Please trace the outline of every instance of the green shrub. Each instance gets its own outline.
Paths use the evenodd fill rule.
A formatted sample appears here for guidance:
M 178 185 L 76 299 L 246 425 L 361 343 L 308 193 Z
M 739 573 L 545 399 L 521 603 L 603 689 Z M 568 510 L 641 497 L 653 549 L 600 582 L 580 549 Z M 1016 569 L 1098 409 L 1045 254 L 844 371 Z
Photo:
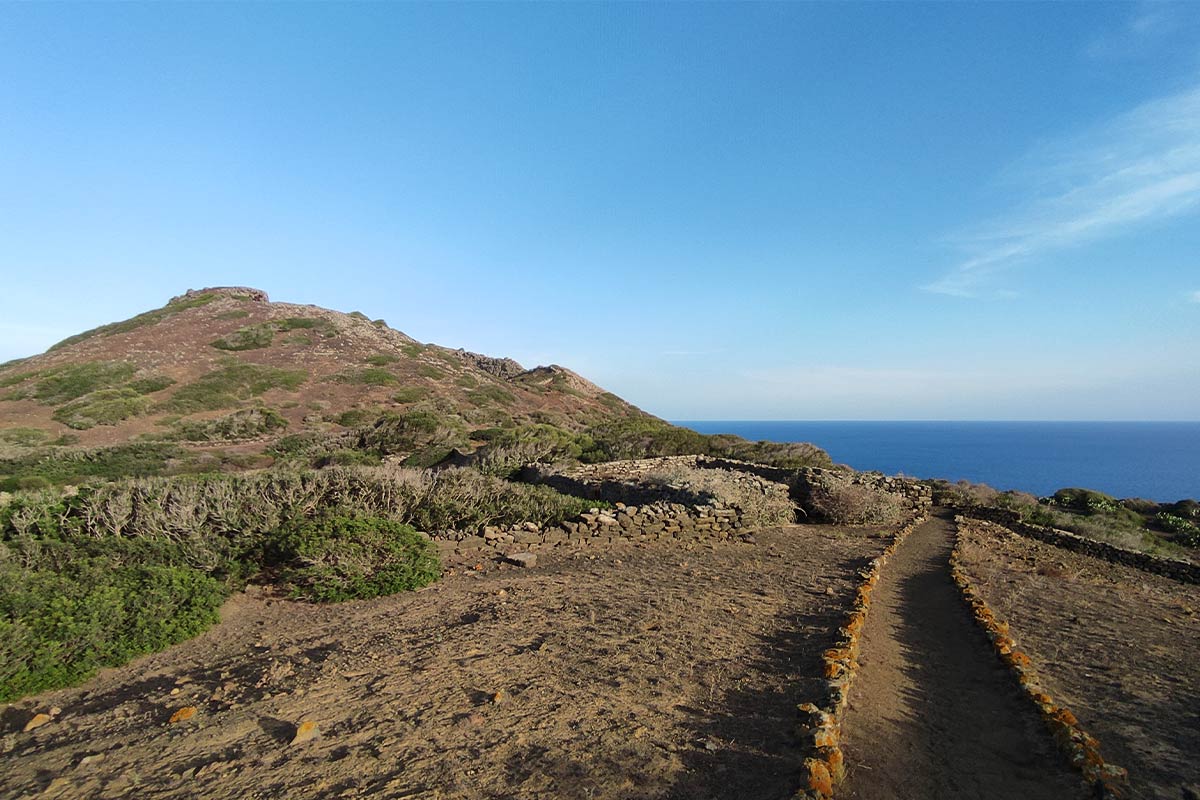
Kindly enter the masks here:
M 299 330 L 311 331 L 322 334 L 326 339 L 337 334 L 337 327 L 330 321 L 324 318 L 302 317 L 289 317 L 273 321 L 274 328 L 278 332 L 287 332 Z
M 20 372 L 0 377 L 0 388 L 6 388 L 23 382 L 37 375 L 37 372 L 33 371 L 29 372 Z
M 235 309 L 230 311 L 222 312 L 214 316 L 217 320 L 227 321 L 246 318 L 250 316 L 249 312 L 241 309 Z
M 59 407 L 52 415 L 55 420 L 73 429 L 84 430 L 100 425 L 115 425 L 126 419 L 144 414 L 150 409 L 152 401 L 130 388 L 98 390 Z
M 135 391 L 139 394 L 145 395 L 155 393 L 163 390 L 175 384 L 174 380 L 168 377 L 160 375 L 151 375 L 128 382 L 125 387 Z
M 407 356 L 415 358 L 425 351 L 425 346 L 415 343 L 408 343 L 401 346 L 401 349 Z
M 40 429 L 25 427 L 13 427 L 15 428 L 0 429 L 0 442 L 27 447 L 44 443 L 50 436 L 49 432 Z
M 130 379 L 136 371 L 135 365 L 125 362 L 112 362 L 96 361 L 62 366 L 41 372 L 41 378 L 31 390 L 32 397 L 47 405 L 58 405 L 84 396 L 98 390 L 116 388 Z
M 244 351 L 269 347 L 273 342 L 275 331 L 269 322 L 240 328 L 233 332 L 210 343 L 213 348 L 229 351 Z
M 116 665 L 197 635 L 218 620 L 218 608 L 229 592 L 219 581 L 186 566 L 162 564 L 133 565 L 121 563 L 120 559 L 79 549 L 61 554 L 68 561 L 62 567 L 20 571 L 7 564 L 0 586 L 0 702 L 11 701 L 23 695 L 68 685 L 90 677 L 100 667 Z
M 366 363 L 376 367 L 383 367 L 399 361 L 399 358 L 393 354 L 381 353 L 369 356 L 365 359 Z
M 0 490 L 10 491 L 17 488 L 21 479 L 38 475 L 54 484 L 77 483 L 90 479 L 113 480 L 128 477 L 141 477 L 164 474 L 172 464 L 188 454 L 176 445 L 159 443 L 135 443 L 88 450 L 51 448 L 32 450 L 20 457 L 0 458 Z
M 214 441 L 252 438 L 286 429 L 288 421 L 278 412 L 271 408 L 261 407 L 240 410 L 216 419 L 204 420 L 181 420 L 174 425 L 176 429 L 172 438 L 188 441 Z
M 446 375 L 444 371 L 434 366 L 427 364 L 420 364 L 417 369 L 417 373 L 422 377 L 437 380 L 443 379 Z
M 280 565 L 279 575 L 282 584 L 290 589 L 293 596 L 320 602 L 333 602 L 351 599 L 365 599 L 423 587 L 440 577 L 441 569 L 434 546 L 410 527 L 383 517 L 336 509 L 315 516 L 290 519 L 268 540 L 273 560 Z
M 478 407 L 484 407 L 496 405 L 507 407 L 513 405 L 516 401 L 515 396 L 510 392 L 498 386 L 491 385 L 468 391 L 465 393 L 468 400 Z
M 406 404 L 417 402 L 425 398 L 428 394 L 428 390 L 423 387 L 417 386 L 407 386 L 400 389 L 392 396 L 392 400 L 397 403 Z
M 161 404 L 160 409 L 168 412 L 189 413 L 233 407 L 243 401 L 277 388 L 294 391 L 308 378 L 305 370 L 288 370 L 262 365 L 238 362 L 226 365 L 178 389 L 171 398 Z

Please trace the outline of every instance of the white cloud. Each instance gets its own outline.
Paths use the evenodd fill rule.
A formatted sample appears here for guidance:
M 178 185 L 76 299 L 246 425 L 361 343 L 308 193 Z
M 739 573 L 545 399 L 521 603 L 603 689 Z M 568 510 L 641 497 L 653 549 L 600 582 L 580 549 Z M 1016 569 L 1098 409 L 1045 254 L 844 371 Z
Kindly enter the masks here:
M 959 296 L 977 296 L 987 287 L 990 278 L 1025 260 L 1127 231 L 1134 227 L 1194 210 L 1200 202 L 1200 85 L 1186 91 L 1142 105 L 1081 136 L 1050 143 L 1028 157 L 1012 171 L 1027 199 L 1011 212 L 957 239 L 964 254 L 958 265 L 937 280 L 923 287 L 926 291 Z

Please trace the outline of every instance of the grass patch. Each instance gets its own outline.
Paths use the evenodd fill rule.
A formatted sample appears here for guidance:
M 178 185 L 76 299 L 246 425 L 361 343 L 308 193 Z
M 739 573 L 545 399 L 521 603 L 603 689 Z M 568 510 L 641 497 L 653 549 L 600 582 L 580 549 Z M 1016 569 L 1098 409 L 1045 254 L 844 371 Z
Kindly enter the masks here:
M 114 426 L 124 420 L 144 414 L 151 408 L 152 401 L 135 390 L 130 388 L 102 389 L 60 406 L 53 414 L 53 419 L 75 430 L 85 430 L 99 425 Z
M 86 340 L 95 336 L 109 336 L 133 331 L 146 326 L 155 324 L 177 313 L 204 306 L 218 299 L 218 293 L 207 293 L 169 303 L 164 307 L 143 313 L 123 321 L 100 326 L 67 338 L 51 346 L 48 353 Z
M 228 321 L 250 317 L 250 312 L 240 309 L 223 312 L 215 316 L 216 319 L 224 321 Z
M 426 348 L 422 345 L 415 343 L 407 343 L 401 346 L 402 352 L 407 356 L 415 358 L 425 351 Z
M 393 354 L 384 353 L 380 353 L 369 356 L 364 360 L 370 365 L 376 367 L 384 367 L 388 365 L 400 361 L 399 357 Z
M 305 370 L 288 370 L 268 366 L 245 363 L 235 363 L 226 365 L 178 389 L 175 394 L 159 406 L 164 412 L 189 413 L 234 407 L 243 401 L 259 396 L 272 389 L 296 390 L 309 377 Z

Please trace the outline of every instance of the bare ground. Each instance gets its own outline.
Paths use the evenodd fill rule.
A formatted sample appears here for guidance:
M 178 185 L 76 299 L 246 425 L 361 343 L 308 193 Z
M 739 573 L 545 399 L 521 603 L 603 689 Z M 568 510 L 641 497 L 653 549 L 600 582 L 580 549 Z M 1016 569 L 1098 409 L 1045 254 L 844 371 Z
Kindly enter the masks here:
M 238 799 L 289 796 L 408 798 L 789 798 L 800 783 L 801 754 L 793 735 L 797 704 L 814 699 L 821 657 L 850 603 L 860 568 L 887 543 L 871 530 L 805 526 L 758 532 L 757 542 L 681 551 L 677 544 L 623 545 L 605 554 L 562 549 L 539 555 L 541 563 L 530 571 L 497 567 L 455 574 L 420 592 L 334 606 L 309 606 L 250 591 L 230 601 L 217 628 L 189 642 L 101 674 L 80 688 L 49 693 L 11 705 L 0 718 L 0 796 L 7 798 L 209 797 Z M 31 714 L 61 706 L 57 719 L 26 734 L 20 730 Z M 318 723 L 321 736 L 304 744 L 288 744 L 304 719 Z M 171 713 L 185 705 L 198 708 L 194 718 L 170 724 Z
M 1200 797 L 1200 591 L 1198 587 L 1019 537 L 998 526 L 972 521 L 964 526 L 960 562 L 995 613 L 1010 623 L 1013 637 L 1034 662 L 1050 694 L 1077 716 L 1082 727 L 1100 740 L 1103 758 L 1129 770 L 1131 797 L 1176 799 Z
M 915 529 L 886 564 L 875 592 L 863 634 L 859 674 L 853 686 L 843 732 L 848 775 L 837 797 L 867 800 L 998 800 L 1012 798 L 1058 800 L 1087 797 L 1081 778 L 1061 759 L 1039 718 L 974 621 L 949 575 L 948 558 L 953 545 L 953 525 L 937 516 Z

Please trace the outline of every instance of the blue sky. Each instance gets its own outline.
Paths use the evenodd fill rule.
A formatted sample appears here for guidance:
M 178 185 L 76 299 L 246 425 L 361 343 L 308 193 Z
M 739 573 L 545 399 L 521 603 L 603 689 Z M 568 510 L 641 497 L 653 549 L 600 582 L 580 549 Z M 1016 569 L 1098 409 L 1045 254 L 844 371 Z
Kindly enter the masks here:
M 29 355 L 72 333 L 146 310 L 191 287 L 239 283 L 264 288 L 276 299 L 364 311 L 421 340 L 573 368 L 652 413 L 674 419 L 1200 419 L 1200 5 L 1088 3 L 698 5 L 9 4 L 0 11 L 0 359 Z

